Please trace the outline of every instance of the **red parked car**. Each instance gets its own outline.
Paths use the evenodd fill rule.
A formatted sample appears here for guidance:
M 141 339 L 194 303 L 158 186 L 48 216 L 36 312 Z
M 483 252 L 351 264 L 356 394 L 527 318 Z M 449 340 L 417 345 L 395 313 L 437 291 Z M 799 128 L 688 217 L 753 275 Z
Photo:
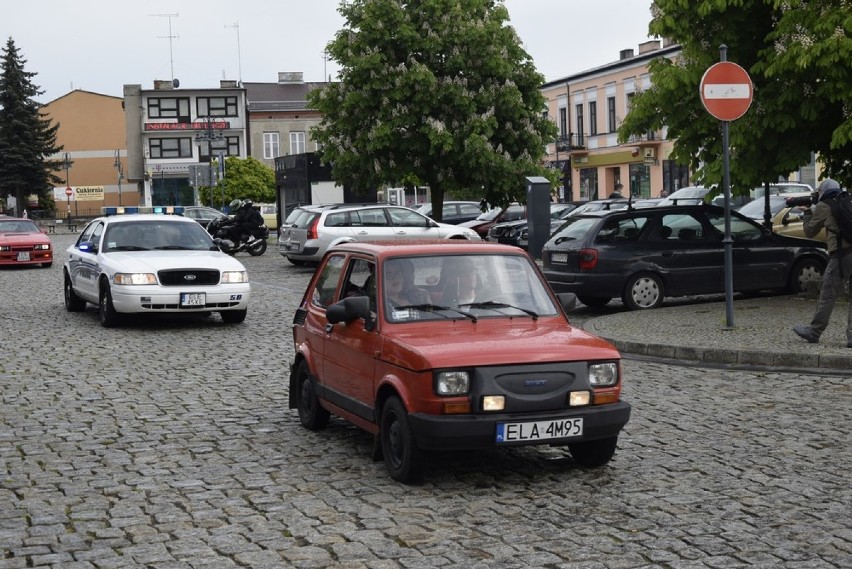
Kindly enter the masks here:
M 0 216 L 0 266 L 21 265 L 31 265 L 38 264 L 46 268 L 51 266 L 53 261 L 53 248 L 51 240 L 42 229 L 29 219 L 4 216 Z
M 314 431 L 324 428 L 332 413 L 376 435 L 375 458 L 382 456 L 391 478 L 405 482 L 419 477 L 424 453 L 433 450 L 472 449 L 541 444 L 566 446 L 577 464 L 591 467 L 605 464 L 614 456 L 618 434 L 629 419 L 631 405 L 621 400 L 622 378 L 619 352 L 607 342 L 570 325 L 564 311 L 572 306 L 573 295 L 557 297 L 545 282 L 537 266 L 525 252 L 509 246 L 479 242 L 446 240 L 426 242 L 347 243 L 330 248 L 322 260 L 293 318 L 293 334 L 296 354 L 291 366 L 289 406 L 297 410 L 303 426 Z

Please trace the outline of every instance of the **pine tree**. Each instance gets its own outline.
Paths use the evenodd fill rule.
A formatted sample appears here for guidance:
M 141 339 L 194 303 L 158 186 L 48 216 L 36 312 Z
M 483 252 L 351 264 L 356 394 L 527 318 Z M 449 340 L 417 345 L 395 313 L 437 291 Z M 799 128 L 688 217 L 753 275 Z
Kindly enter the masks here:
M 61 162 L 49 159 L 63 149 L 56 146 L 56 135 L 59 125 L 52 125 L 50 119 L 40 112 L 40 105 L 33 98 L 43 93 L 32 81 L 36 73 L 25 71 L 25 62 L 10 36 L 0 59 L 0 196 L 15 195 L 19 216 L 26 204 L 26 197 L 34 193 L 39 196 L 40 207 L 50 209 L 55 207 L 51 188 L 62 181 L 54 172 L 60 168 Z

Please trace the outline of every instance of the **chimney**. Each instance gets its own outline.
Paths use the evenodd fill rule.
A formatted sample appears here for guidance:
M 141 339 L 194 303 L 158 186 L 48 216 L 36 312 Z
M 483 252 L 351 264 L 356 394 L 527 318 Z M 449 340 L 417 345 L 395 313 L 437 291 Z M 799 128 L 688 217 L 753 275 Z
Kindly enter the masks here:
M 298 84 L 303 83 L 303 72 L 278 72 L 278 84 Z
M 154 80 L 154 90 L 172 90 L 174 87 L 172 80 Z
M 660 49 L 660 40 L 650 40 L 638 45 L 639 51 L 638 50 L 639 55 L 658 50 Z
M 622 60 L 629 59 L 633 57 L 634 57 L 634 50 L 632 49 L 625 49 L 620 51 L 620 55 L 619 59 Z
M 223 89 L 230 89 L 237 88 L 239 83 L 235 80 L 220 80 L 220 88 Z

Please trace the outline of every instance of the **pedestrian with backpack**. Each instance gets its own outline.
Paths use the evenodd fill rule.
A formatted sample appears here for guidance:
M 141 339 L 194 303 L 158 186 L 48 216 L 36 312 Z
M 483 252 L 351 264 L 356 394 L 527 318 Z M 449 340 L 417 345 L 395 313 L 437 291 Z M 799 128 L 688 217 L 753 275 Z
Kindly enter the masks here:
M 827 178 L 820 183 L 814 206 L 805 210 L 803 227 L 806 237 L 813 238 L 824 227 L 827 232 L 827 250 L 829 254 L 829 260 L 824 273 L 816 311 L 809 325 L 797 324 L 792 328 L 796 334 L 810 343 L 817 343 L 821 335 L 825 330 L 837 300 L 852 275 L 852 235 L 848 234 L 846 229 L 852 224 L 852 197 L 842 189 L 837 181 Z M 847 347 L 852 348 L 852 298 L 850 298 L 846 327 Z

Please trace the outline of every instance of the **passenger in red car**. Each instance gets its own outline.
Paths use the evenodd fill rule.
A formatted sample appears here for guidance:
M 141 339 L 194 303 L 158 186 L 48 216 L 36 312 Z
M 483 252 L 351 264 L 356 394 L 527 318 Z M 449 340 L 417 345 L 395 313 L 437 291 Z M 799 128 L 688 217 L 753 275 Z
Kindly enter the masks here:
M 392 307 L 425 304 L 432 302 L 427 291 L 414 286 L 414 267 L 412 262 L 406 259 L 395 259 L 389 261 L 385 273 L 385 295 L 388 305 Z

